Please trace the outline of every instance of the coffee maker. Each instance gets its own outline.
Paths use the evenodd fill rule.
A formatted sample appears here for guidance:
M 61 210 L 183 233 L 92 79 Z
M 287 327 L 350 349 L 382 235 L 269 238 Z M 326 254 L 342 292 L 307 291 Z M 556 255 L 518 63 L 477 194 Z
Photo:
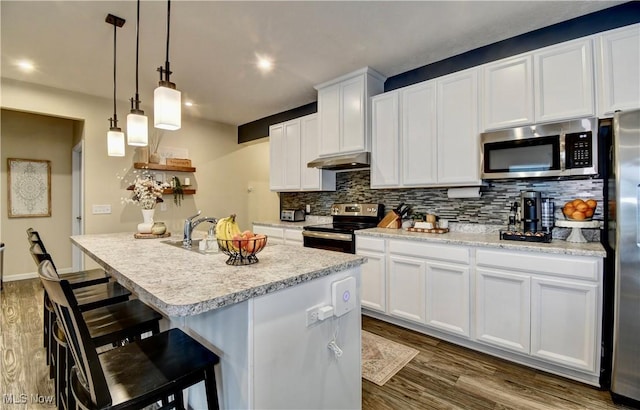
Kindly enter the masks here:
M 521 232 L 531 232 L 533 233 L 541 231 L 542 225 L 542 205 L 541 193 L 536 191 L 521 191 L 520 200 L 520 213 L 521 211 L 520 228 Z

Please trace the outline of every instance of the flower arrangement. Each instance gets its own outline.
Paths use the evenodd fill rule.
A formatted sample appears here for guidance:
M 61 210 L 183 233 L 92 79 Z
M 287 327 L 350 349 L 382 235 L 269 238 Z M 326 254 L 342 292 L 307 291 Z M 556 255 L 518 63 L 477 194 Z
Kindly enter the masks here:
M 133 186 L 133 196 L 130 201 L 140 206 L 144 209 L 153 209 L 156 203 L 163 202 L 162 197 L 163 190 L 170 186 L 167 184 L 158 182 L 149 177 L 143 178 L 137 177 Z

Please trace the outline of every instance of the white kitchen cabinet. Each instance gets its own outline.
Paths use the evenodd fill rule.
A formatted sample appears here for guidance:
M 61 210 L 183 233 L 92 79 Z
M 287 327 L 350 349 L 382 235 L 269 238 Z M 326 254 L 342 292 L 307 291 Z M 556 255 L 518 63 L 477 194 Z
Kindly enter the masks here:
M 370 132 L 369 128 L 370 114 L 370 97 L 383 91 L 386 78 L 372 69 L 366 67 L 315 87 L 318 91 L 319 145 L 319 156 L 326 156 L 344 153 L 370 151 Z
M 282 228 L 261 225 L 253 224 L 253 232 L 256 234 L 262 234 L 267 235 L 267 245 L 284 244 L 284 229 Z
M 391 254 L 389 258 L 389 314 L 403 319 L 424 324 L 426 323 L 426 311 L 425 302 L 426 292 L 425 288 L 426 270 L 426 262 L 422 259 L 403 256 L 398 256 Z
M 531 280 L 529 275 L 513 273 L 504 270 L 476 268 L 475 332 L 475 338 L 480 341 L 497 347 L 529 355 L 530 349 L 530 302 Z
M 372 113 L 372 142 L 370 178 L 371 188 L 397 187 L 401 186 L 400 175 L 400 138 L 399 115 L 399 91 L 393 91 L 376 96 L 371 99 Z
M 426 267 L 426 324 L 435 328 L 465 337 L 470 337 L 470 271 L 468 265 L 428 261 Z
M 436 88 L 435 81 L 427 81 L 402 89 L 401 97 L 401 178 L 403 185 L 408 187 L 434 184 L 438 182 L 437 175 L 437 125 Z
M 387 289 L 387 283 L 385 245 L 385 239 L 362 237 L 358 236 L 356 240 L 356 254 L 367 257 L 367 262 L 362 265 L 361 276 L 361 303 L 362 307 L 375 311 L 386 313 L 387 307 L 386 301 Z
M 288 245 L 303 246 L 303 237 L 301 229 L 287 229 L 285 228 L 283 233 L 284 239 L 284 244 Z
M 599 101 L 598 113 L 600 117 L 613 115 L 616 110 L 640 109 L 640 23 L 618 29 L 609 31 L 597 37 L 597 65 L 598 69 L 597 78 Z
M 440 78 L 436 81 L 437 87 L 437 127 L 438 141 L 437 145 L 438 159 L 438 183 L 444 185 L 481 185 L 479 160 L 480 156 L 480 145 L 478 117 L 478 69 L 473 68 Z
M 531 313 L 531 355 L 542 359 L 568 367 L 591 372 L 597 372 L 600 366 L 596 367 L 599 350 L 599 328 L 598 301 L 600 289 L 597 283 L 584 283 L 578 281 L 533 277 L 532 282 Z
M 281 123 L 273 125 L 269 128 L 270 145 L 270 190 L 275 191 L 314 191 L 335 190 L 335 172 L 307 167 L 307 163 L 317 157 L 317 145 L 318 141 L 317 126 L 317 113 Z
M 534 123 L 533 61 L 532 54 L 527 54 L 501 60 L 484 65 L 482 70 L 483 76 L 482 101 L 482 121 L 484 130 L 491 130 L 525 125 Z
M 547 47 L 533 53 L 534 65 L 535 114 L 537 122 L 546 122 L 564 119 L 595 115 L 594 102 L 593 48 L 591 38 L 586 38 Z

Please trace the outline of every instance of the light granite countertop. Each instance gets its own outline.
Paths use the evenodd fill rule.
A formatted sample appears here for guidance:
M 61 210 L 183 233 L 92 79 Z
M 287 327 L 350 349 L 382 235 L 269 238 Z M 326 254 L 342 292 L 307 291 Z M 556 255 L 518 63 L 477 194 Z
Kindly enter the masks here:
M 355 231 L 357 236 L 365 236 L 407 240 L 467 246 L 499 248 L 518 251 L 523 251 L 582 256 L 590 256 L 605 257 L 606 253 L 603 246 L 599 242 L 577 243 L 568 242 L 563 240 L 554 240 L 550 243 L 545 243 L 499 240 L 499 232 L 475 232 L 453 231 L 442 234 L 411 232 L 404 229 L 372 228 Z
M 317 249 L 282 245 L 267 245 L 257 256 L 260 262 L 246 266 L 231 266 L 226 264 L 227 256 L 222 253 L 206 254 L 183 249 L 162 242 L 169 240 L 181 242 L 181 237 L 175 236 L 162 239 L 135 239 L 132 233 L 122 233 L 72 236 L 71 240 L 122 284 L 136 293 L 141 300 L 152 305 L 168 316 L 190 316 L 244 301 L 254 297 L 270 293 L 337 272 L 361 265 L 367 259 L 360 256 Z

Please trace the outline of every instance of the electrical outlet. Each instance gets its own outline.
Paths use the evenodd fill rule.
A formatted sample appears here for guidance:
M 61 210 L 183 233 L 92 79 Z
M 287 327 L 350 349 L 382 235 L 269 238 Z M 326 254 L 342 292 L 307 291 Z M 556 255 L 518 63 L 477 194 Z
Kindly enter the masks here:
M 92 214 L 111 214 L 111 206 L 110 204 L 106 204 L 104 205 L 93 205 L 92 208 Z
M 308 327 L 318 322 L 319 320 L 319 310 L 322 305 L 317 305 L 306 310 L 306 326 Z

